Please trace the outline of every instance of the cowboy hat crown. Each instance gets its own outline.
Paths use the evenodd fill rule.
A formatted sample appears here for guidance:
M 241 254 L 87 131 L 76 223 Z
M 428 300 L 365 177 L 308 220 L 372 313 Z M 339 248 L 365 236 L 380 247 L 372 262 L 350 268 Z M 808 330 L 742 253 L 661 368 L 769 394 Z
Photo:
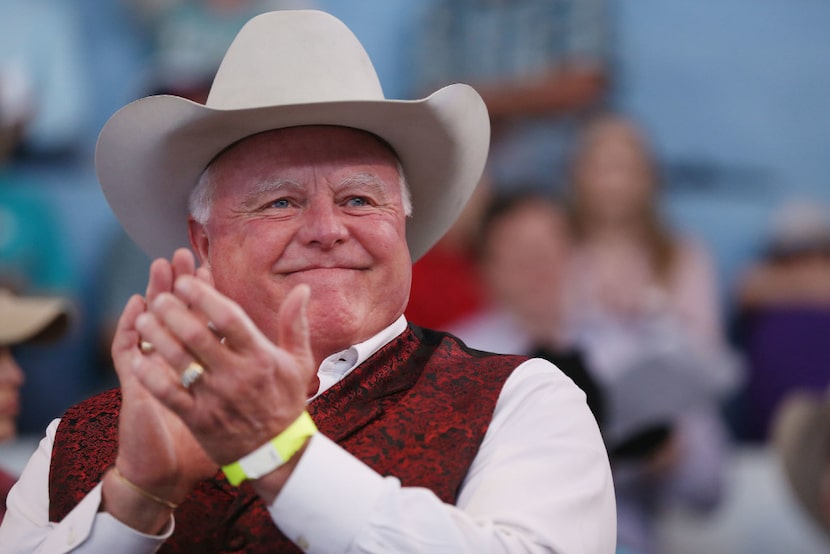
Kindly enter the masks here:
M 384 96 L 380 83 L 368 55 L 352 33 L 338 20 L 327 13 L 311 11 L 298 11 L 293 13 L 275 12 L 257 17 L 248 22 L 229 48 L 218 70 L 206 104 L 212 108 L 233 110 L 266 106 L 354 100 L 383 100 Z M 274 32 L 274 24 L 285 17 L 293 18 L 294 24 L 281 27 L 279 32 Z M 302 49 L 302 55 L 297 55 L 298 47 Z M 263 71 L 266 67 L 274 70 Z

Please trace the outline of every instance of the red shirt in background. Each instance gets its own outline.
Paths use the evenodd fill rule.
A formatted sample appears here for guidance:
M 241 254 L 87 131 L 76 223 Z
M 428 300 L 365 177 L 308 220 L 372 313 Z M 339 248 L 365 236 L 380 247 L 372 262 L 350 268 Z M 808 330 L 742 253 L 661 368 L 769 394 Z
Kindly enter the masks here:
M 432 329 L 441 330 L 451 323 L 480 309 L 484 302 L 484 293 L 473 257 L 439 243 L 413 265 L 413 280 L 409 303 L 405 312 L 407 319 L 414 324 Z

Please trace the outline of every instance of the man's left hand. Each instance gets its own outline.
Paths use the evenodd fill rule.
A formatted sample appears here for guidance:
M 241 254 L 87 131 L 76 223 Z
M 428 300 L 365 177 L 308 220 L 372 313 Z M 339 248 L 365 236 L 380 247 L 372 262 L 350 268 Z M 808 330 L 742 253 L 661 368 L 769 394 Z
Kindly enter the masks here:
M 175 283 L 173 293 L 160 294 L 150 305 L 148 312 L 155 321 L 141 330 L 144 337 L 155 344 L 167 345 L 161 353 L 170 366 L 167 370 L 141 374 L 140 379 L 147 389 L 185 422 L 206 452 L 217 464 L 224 465 L 236 461 L 279 434 L 305 410 L 308 385 L 316 373 L 311 350 L 306 310 L 310 292 L 309 286 L 301 285 L 292 290 L 283 302 L 278 315 L 278 344 L 274 344 L 256 326 L 240 306 L 220 293 L 209 284 L 192 276 L 181 276 Z M 180 375 L 186 368 L 177 366 L 177 360 L 194 358 L 206 371 L 186 389 L 182 384 Z

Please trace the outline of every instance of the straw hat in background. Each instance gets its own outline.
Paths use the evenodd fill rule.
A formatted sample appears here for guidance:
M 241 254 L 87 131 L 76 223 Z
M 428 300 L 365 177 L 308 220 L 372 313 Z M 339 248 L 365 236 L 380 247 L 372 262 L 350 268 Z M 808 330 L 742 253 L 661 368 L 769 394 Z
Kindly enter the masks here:
M 779 460 L 788 483 L 798 502 L 826 534 L 830 535 L 830 409 L 830 390 L 823 395 L 814 392 L 798 391 L 789 394 L 777 409 L 771 430 L 772 446 Z
M 68 326 L 70 314 L 70 304 L 66 299 L 58 297 L 19 296 L 6 289 L 0 289 L 0 347 L 7 347 L 29 341 L 47 341 L 56 339 L 64 333 Z

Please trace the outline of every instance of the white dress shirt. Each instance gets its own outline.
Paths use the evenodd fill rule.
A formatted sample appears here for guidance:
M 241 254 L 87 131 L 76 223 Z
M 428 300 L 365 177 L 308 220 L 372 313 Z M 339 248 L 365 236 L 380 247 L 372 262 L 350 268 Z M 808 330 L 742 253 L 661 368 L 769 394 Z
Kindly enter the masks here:
M 361 552 L 497 553 L 535 552 L 587 554 L 615 552 L 616 520 L 613 484 L 607 455 L 597 425 L 585 402 L 584 393 L 548 362 L 535 358 L 518 366 L 502 388 L 490 426 L 461 487 L 457 505 L 445 504 L 427 488 L 403 487 L 395 477 L 380 475 L 319 432 L 315 434 L 282 491 L 268 509 L 276 525 L 304 551 L 327 554 Z M 0 529 L 0 553 L 118 552 L 125 554 L 154 552 L 174 530 L 173 521 L 161 536 L 140 534 L 99 509 L 101 500 L 100 483 L 59 523 L 48 522 L 48 479 L 52 446 L 59 421 L 52 422 L 8 498 L 8 511 Z M 375 337 L 326 359 L 319 369 L 320 394 L 407 328 L 403 316 Z

